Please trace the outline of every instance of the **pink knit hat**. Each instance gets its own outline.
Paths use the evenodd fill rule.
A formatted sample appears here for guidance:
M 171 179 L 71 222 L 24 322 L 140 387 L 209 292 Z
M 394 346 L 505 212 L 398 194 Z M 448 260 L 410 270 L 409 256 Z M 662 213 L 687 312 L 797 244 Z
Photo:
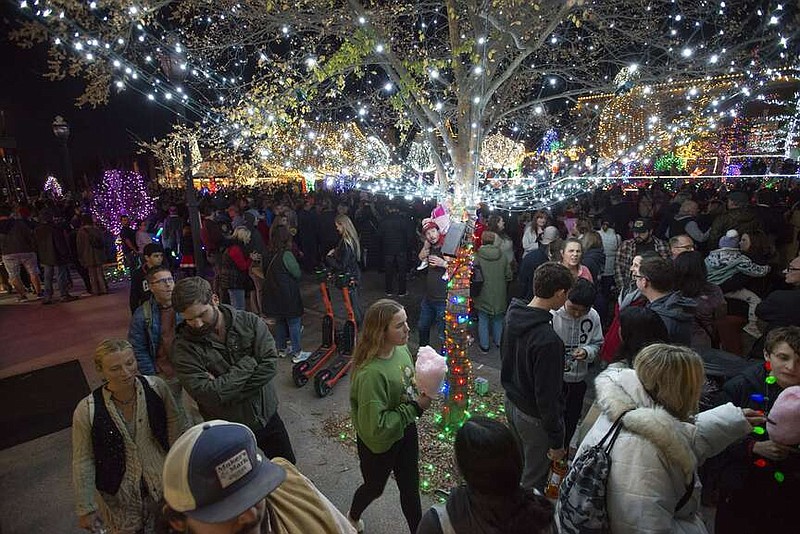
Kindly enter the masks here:
M 768 415 L 767 428 L 770 439 L 778 443 L 789 446 L 800 445 L 800 386 L 792 386 L 783 390 L 775 401 Z

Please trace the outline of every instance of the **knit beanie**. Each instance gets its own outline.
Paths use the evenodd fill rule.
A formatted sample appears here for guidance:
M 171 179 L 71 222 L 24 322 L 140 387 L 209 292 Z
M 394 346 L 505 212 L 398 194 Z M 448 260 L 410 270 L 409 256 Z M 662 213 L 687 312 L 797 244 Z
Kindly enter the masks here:
M 792 386 L 783 390 L 778 396 L 768 414 L 767 429 L 770 439 L 778 443 L 789 446 L 800 445 L 800 386 Z
M 725 236 L 721 237 L 719 241 L 719 248 L 739 248 L 739 242 L 740 240 L 738 232 L 734 229 L 731 229 L 726 232 Z

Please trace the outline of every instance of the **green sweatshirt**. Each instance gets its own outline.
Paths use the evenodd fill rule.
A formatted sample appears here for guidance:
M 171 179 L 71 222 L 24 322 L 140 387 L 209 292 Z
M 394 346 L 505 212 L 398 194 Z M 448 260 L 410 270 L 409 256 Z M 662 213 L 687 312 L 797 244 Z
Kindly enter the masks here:
M 352 378 L 350 398 L 352 422 L 358 435 L 364 443 L 372 452 L 377 454 L 385 452 L 404 435 L 405 427 L 417 419 L 417 409 L 411 402 L 417 400 L 417 392 L 414 377 L 414 366 L 407 346 L 397 346 L 389 359 L 375 358 L 354 373 Z

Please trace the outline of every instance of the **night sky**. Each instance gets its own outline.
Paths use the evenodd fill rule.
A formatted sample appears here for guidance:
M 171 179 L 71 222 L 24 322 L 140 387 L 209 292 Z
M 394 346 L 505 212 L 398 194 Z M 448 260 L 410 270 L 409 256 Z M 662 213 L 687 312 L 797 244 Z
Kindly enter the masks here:
M 59 144 L 52 132 L 51 124 L 56 115 L 62 115 L 70 125 L 71 133 L 69 145 L 75 179 L 79 182 L 86 176 L 90 182 L 97 179 L 104 169 L 129 165 L 137 149 L 130 133 L 146 139 L 162 135 L 168 131 L 170 122 L 177 119 L 174 115 L 148 102 L 139 94 L 129 90 L 116 94 L 113 90 L 108 105 L 103 108 L 77 108 L 74 101 L 82 92 L 82 82 L 78 80 L 50 81 L 41 76 L 46 70 L 46 51 L 44 45 L 26 51 L 8 41 L 9 19 L 15 9 L 6 2 L 0 2 L 0 67 L 3 74 L 0 79 L 0 110 L 4 110 L 6 121 L 6 135 L 16 138 L 23 170 L 29 190 L 40 190 L 49 171 L 59 173 L 61 166 Z

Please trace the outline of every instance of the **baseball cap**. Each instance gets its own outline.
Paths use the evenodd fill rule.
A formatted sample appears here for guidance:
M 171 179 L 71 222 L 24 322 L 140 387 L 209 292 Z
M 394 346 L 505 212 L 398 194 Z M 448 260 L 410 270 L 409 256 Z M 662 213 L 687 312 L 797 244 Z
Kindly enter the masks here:
M 559 233 L 558 229 L 554 226 L 547 226 L 544 230 L 540 242 L 545 245 L 549 244 L 556 239 L 559 238 Z
M 155 253 L 164 253 L 164 249 L 163 246 L 157 243 L 150 243 L 144 246 L 143 253 L 144 256 L 149 256 Z
M 164 498 L 171 508 L 204 523 L 221 523 L 231 520 L 255 505 L 279 486 L 286 478 L 285 470 L 272 462 L 257 448 L 255 435 L 246 425 L 220 420 L 214 420 L 195 425 L 184 433 L 173 445 L 166 457 L 163 470 Z
M 647 231 L 651 230 L 651 224 L 649 219 L 639 218 L 634 221 L 632 229 L 632 233 L 643 233 Z

